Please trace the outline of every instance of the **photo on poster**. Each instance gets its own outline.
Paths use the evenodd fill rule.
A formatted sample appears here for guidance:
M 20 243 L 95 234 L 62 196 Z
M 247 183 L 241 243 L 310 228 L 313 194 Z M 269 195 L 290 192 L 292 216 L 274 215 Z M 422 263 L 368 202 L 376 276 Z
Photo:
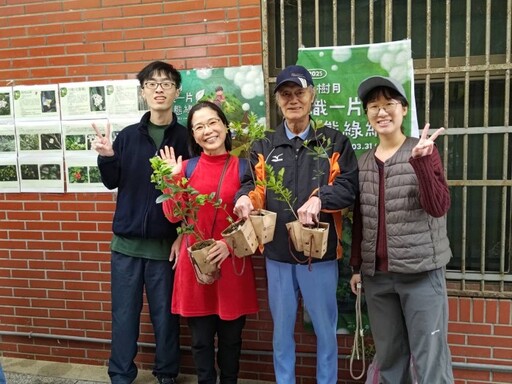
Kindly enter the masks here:
M 63 148 L 61 123 L 58 121 L 50 121 L 46 122 L 36 121 L 33 122 L 21 121 L 16 123 L 16 136 L 19 154 L 22 155 L 27 153 L 32 154 L 38 152 L 42 155 L 52 152 L 62 154 Z
M 83 154 L 85 153 L 92 156 L 98 155 L 96 152 L 92 151 L 91 142 L 95 138 L 96 134 L 92 126 L 93 123 L 100 127 L 104 126 L 108 120 L 92 119 L 94 120 L 76 120 L 62 121 L 62 132 L 64 139 L 64 148 L 66 157 L 69 152 L 79 152 Z
M 12 87 L 0 87 L 0 123 L 12 123 L 14 120 L 13 95 Z
M 92 119 L 106 117 L 108 106 L 106 92 L 106 88 L 109 82 L 102 81 L 100 82 L 59 83 L 59 90 L 61 109 L 62 120 L 85 119 Z
M 0 154 L 0 192 L 5 193 L 16 193 L 20 192 L 19 176 L 18 172 L 17 157 L 15 156 L 3 153 L 4 154 Z
M 46 85 L 16 86 L 13 87 L 14 113 L 15 121 L 34 120 L 45 121 L 52 120 L 52 121 L 60 119 L 58 88 L 57 84 L 50 84 Z
M 16 153 L 17 149 L 16 140 L 15 128 L 14 124 L 4 124 L 0 122 L 0 155 L 4 154 L 9 155 L 16 157 Z
M 97 156 L 90 157 L 71 156 L 66 162 L 66 192 L 110 192 L 103 184 L 101 180 L 101 177 L 97 163 Z
M 142 96 L 140 82 L 135 79 L 130 79 L 128 80 L 120 80 L 108 82 L 106 86 L 106 100 L 108 108 L 107 110 L 109 118 L 113 118 L 117 116 L 122 116 L 124 117 L 133 116 L 135 120 L 140 120 L 140 118 L 148 109 L 147 104 Z
M 43 157 L 31 154 L 19 155 L 18 161 L 20 180 L 20 192 L 64 192 L 63 165 L 63 157 L 56 154 L 48 154 Z

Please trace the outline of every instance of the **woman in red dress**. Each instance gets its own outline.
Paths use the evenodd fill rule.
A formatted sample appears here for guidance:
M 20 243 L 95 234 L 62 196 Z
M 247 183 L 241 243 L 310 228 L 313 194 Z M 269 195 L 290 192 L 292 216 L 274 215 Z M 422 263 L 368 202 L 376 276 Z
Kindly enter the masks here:
M 210 284 L 202 284 L 198 280 L 187 250 L 196 240 L 193 235 L 184 234 L 179 247 L 172 247 L 171 260 L 176 258 L 175 263 L 176 269 L 172 302 L 172 312 L 186 318 L 192 335 L 192 352 L 197 372 L 198 384 L 216 384 L 217 374 L 215 363 L 215 336 L 217 336 L 217 362 L 221 384 L 237 383 L 242 339 L 241 335 L 246 319 L 246 315 L 257 313 L 258 309 L 255 281 L 251 257 L 239 258 L 232 254 L 226 242 L 222 239 L 221 232 L 229 225 L 228 212 L 233 212 L 235 194 L 240 186 L 238 157 L 230 155 L 231 139 L 226 116 L 216 104 L 209 102 L 200 102 L 190 110 L 187 123 L 192 152 L 199 158 L 193 172 L 189 177 L 189 185 L 202 194 L 210 194 L 215 192 L 225 205 L 225 209 L 217 208 L 208 203 L 200 208 L 195 225 L 206 237 L 215 239 L 216 243 L 207 256 L 207 260 L 211 263 L 217 264 L 220 270 L 220 277 Z M 184 178 L 188 160 L 182 161 L 181 157 L 175 158 L 173 149 L 167 147 L 159 154 L 172 168 L 173 180 Z M 164 211 L 169 220 L 177 222 L 182 218 L 173 217 L 173 208 L 178 198 L 166 200 L 163 204 Z

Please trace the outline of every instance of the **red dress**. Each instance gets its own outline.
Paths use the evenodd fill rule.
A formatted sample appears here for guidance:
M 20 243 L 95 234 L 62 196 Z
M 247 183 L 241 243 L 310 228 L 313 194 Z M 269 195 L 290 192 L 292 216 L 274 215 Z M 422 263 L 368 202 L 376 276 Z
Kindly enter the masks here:
M 207 285 L 198 283 L 186 248 L 194 243 L 195 239 L 193 235 L 185 235 L 182 242 L 175 274 L 171 312 L 186 317 L 195 317 L 215 314 L 224 320 L 233 320 L 243 315 L 257 313 L 258 307 L 254 274 L 251 256 L 241 258 L 231 255 L 221 264 L 221 277 L 212 284 Z M 230 156 L 229 163 L 220 188 L 220 197 L 226 206 L 225 210 L 220 208 L 216 210 L 211 204 L 202 206 L 198 214 L 198 220 L 196 224 L 207 238 L 222 239 L 221 233 L 229 224 L 227 217 L 227 212 L 233 212 L 235 194 L 240 186 L 238 160 L 235 156 Z M 189 184 L 203 194 L 209 194 L 217 191 L 218 185 L 228 154 L 213 156 L 202 154 L 189 180 Z M 163 208 L 166 215 L 172 220 L 173 198 L 163 202 Z M 245 266 L 243 274 L 239 276 L 234 272 L 241 273 L 245 259 Z M 186 170 L 186 160 L 181 169 Z

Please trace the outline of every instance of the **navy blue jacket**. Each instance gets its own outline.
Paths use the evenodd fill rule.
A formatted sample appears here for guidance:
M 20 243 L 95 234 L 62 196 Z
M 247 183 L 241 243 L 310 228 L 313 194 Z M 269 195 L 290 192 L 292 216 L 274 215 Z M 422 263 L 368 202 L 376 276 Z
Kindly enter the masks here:
M 173 146 L 176 156 L 181 156 L 185 159 L 189 157 L 187 147 L 187 131 L 185 127 L 177 122 L 177 117 L 173 113 L 173 120 L 165 130 L 164 139 L 159 149 L 149 135 L 147 126 L 151 112 L 146 112 L 139 123 L 128 126 L 121 131 L 113 143 L 114 156 L 110 157 L 98 156 L 98 164 L 103 184 L 109 189 L 118 188 L 116 208 L 113 221 L 113 231 L 116 235 L 127 237 L 149 239 L 167 238 L 176 239 L 176 224 L 172 224 L 165 218 L 161 204 L 156 204 L 156 199 L 161 193 L 150 180 L 152 170 L 149 159 L 158 154 L 158 150 L 165 145 Z

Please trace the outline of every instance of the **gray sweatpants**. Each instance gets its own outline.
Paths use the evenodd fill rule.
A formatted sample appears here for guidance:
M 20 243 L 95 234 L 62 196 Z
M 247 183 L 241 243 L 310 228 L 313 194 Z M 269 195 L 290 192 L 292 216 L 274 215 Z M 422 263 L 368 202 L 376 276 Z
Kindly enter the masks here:
M 451 363 L 451 356 L 447 341 L 448 305 L 444 267 L 433 271 L 414 274 L 407 274 L 376 272 L 375 276 L 363 276 L 363 284 L 368 310 L 372 335 L 375 343 L 377 360 L 380 368 L 380 384 L 411 384 L 415 378 L 419 384 L 450 384 L 454 382 Z M 413 370 L 409 369 L 412 356 Z

